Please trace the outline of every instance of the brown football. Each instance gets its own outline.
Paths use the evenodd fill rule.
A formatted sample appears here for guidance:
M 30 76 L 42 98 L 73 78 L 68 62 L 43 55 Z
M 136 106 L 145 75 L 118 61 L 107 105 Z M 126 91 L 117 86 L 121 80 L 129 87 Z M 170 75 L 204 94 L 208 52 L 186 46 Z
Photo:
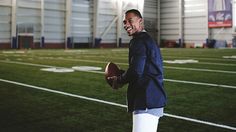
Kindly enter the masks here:
M 111 62 L 108 62 L 108 63 L 105 68 L 105 79 L 110 86 L 112 87 L 112 82 L 113 84 L 112 80 L 108 80 L 108 77 L 117 76 L 121 75 L 124 71 L 123 70 L 119 70 L 121 69 L 115 64 Z

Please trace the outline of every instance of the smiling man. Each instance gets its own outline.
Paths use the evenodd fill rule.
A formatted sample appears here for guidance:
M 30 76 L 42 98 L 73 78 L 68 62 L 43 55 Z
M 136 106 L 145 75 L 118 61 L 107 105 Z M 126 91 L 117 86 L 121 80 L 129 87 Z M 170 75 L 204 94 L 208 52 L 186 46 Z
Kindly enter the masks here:
M 135 9 L 131 9 L 126 12 L 124 20 L 123 19 L 124 29 L 127 31 L 128 35 L 133 37 L 129 44 L 129 66 L 126 72 L 119 76 L 115 76 L 108 78 L 113 80 L 113 88 L 117 89 L 124 84 L 128 83 L 129 84 L 127 92 L 128 112 L 131 112 L 133 115 L 133 132 L 156 132 L 158 126 L 159 118 L 163 116 L 163 108 L 166 104 L 166 95 L 164 90 L 163 79 L 163 74 L 162 57 L 159 48 L 157 44 L 144 29 L 143 20 L 142 16 L 139 11 Z
M 140 32 L 144 29 L 143 26 L 143 20 L 141 15 L 139 11 L 135 10 L 130 10 L 126 12 L 126 15 L 124 21 L 123 19 L 124 28 L 127 32 L 129 36 L 133 36 L 135 33 L 139 33 Z

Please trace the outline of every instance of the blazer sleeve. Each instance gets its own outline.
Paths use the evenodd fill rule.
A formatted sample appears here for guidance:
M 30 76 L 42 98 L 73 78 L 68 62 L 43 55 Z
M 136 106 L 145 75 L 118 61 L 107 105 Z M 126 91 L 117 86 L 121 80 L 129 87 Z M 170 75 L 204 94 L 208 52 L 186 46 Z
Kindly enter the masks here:
M 145 46 L 145 42 L 141 40 L 137 40 L 130 48 L 129 53 L 130 51 L 129 62 L 129 67 L 125 73 L 121 75 L 118 79 L 118 83 L 122 83 L 123 84 L 128 83 L 139 80 L 143 75 L 146 61 L 147 56 L 146 54 L 146 50 L 147 50 Z

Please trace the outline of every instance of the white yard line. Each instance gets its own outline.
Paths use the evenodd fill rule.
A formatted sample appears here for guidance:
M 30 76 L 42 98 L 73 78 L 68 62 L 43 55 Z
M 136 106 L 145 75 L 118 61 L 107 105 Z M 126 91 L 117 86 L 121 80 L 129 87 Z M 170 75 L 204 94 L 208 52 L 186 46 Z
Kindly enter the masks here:
M 217 87 L 227 88 L 236 89 L 236 86 L 227 85 L 219 84 L 207 83 L 199 82 L 189 81 L 181 80 L 167 79 L 168 78 L 164 79 L 165 81 L 179 83 L 191 84 L 198 85 L 208 86 Z M 23 65 L 35 66 L 39 67 L 43 67 L 52 68 L 52 67 L 59 68 L 67 68 L 65 67 L 61 67 L 46 65 L 36 64 L 23 62 L 11 61 L 0 61 L 1 62 L 7 63 L 11 63 Z M 100 71 L 80 71 L 83 72 L 88 72 L 93 73 L 104 74 L 104 72 Z
M 217 63 L 209 62 L 205 62 L 199 61 L 200 62 L 194 64 L 198 64 L 210 65 L 225 66 L 236 66 L 236 64 L 222 63 Z M 129 58 L 125 57 L 112 57 L 113 59 L 118 60 L 126 60 Z M 82 56 L 87 58 L 91 57 L 98 58 L 96 57 L 103 58 L 107 58 L 107 56 Z M 200 59 L 196 59 L 194 60 L 198 60 Z M 188 58 L 191 59 L 193 58 Z M 187 59 L 182 59 L 185 60 Z M 78 59 L 80 59 L 79 57 Z
M 227 66 L 236 66 L 236 64 L 221 63 L 217 63 L 205 62 L 201 62 L 201 61 L 197 63 L 194 64 L 201 64 L 208 65 L 212 65 Z M 92 57 L 96 58 L 100 57 L 98 58 L 102 58 L 106 59 L 108 57 L 106 56 L 82 56 L 86 58 Z M 129 58 L 125 57 L 111 57 L 116 60 L 116 59 L 121 60 L 126 60 Z M 74 58 L 76 59 L 70 59 L 70 61 L 77 61 L 75 60 L 79 61 L 83 61 L 83 60 L 79 58 Z M 65 58 L 62 60 L 67 60 L 69 59 L 65 59 Z M 84 60 L 87 61 L 92 61 L 90 60 Z M 191 57 L 190 59 L 192 59 Z M 196 60 L 198 60 L 197 58 Z M 127 66 L 127 63 L 126 64 Z
M 201 71 L 212 72 L 221 73 L 225 73 L 236 74 L 236 72 L 234 71 L 217 70 L 206 69 L 192 68 L 188 68 L 176 67 L 168 66 L 164 66 L 164 68 L 169 69 L 185 70 Z M 82 59 L 84 60 L 80 59 L 64 59 L 60 58 L 60 60 L 71 61 L 75 61 L 86 62 L 97 63 L 101 63 L 105 64 L 108 62 L 100 61 L 86 60 Z M 126 63 L 117 63 L 115 64 L 124 65 L 129 65 Z
M 236 64 L 222 63 L 205 62 L 203 62 L 201 61 L 195 64 L 197 64 L 213 65 L 228 66 L 236 66 Z M 193 58 L 196 60 L 202 59 L 211 60 L 215 60 L 226 61 L 224 60 L 231 61 L 236 61 L 236 60 L 230 59 L 222 59 L 224 58 L 220 59 L 218 59 L 212 58 L 214 59 L 210 58 L 196 58 L 192 57 L 192 58 L 191 57 L 187 58 L 183 58 L 179 57 L 183 60 L 189 59 L 194 59 Z M 102 56 L 86 55 L 81 57 L 90 58 L 88 57 L 92 58 L 90 57 L 95 58 L 104 58 L 104 59 L 108 58 L 108 57 L 104 55 Z M 116 60 L 127 60 L 128 58 L 129 57 L 124 57 L 118 56 L 120 57 L 113 57 L 115 56 L 111 57 Z M 80 59 L 79 57 L 75 59 Z M 177 57 L 173 57 L 171 58 L 175 58 Z
M 205 58 L 201 57 L 194 56 L 184 57 L 170 56 L 163 56 L 166 58 L 173 58 L 186 59 L 196 59 L 200 60 L 198 59 L 203 60 L 208 60 L 213 61 L 211 60 L 222 61 L 226 61 L 224 60 L 231 61 L 236 61 L 236 59 L 221 58 L 209 58 L 203 57 Z
M 180 80 L 168 79 L 164 79 L 164 80 L 169 82 L 184 83 L 189 84 L 200 85 L 207 86 L 218 87 L 227 88 L 236 89 L 236 86 L 226 85 L 217 84 L 209 83 L 198 82 L 188 81 Z
M 232 71 L 218 70 L 205 69 L 193 68 L 185 68 L 179 67 L 165 66 L 164 68 L 170 69 L 183 70 L 197 71 L 212 72 L 225 73 L 232 74 L 236 74 L 236 71 Z
M 224 63 L 218 63 L 204 62 L 199 62 L 199 64 L 211 65 L 224 66 L 236 66 L 236 64 L 232 64 Z
M 128 107 L 125 105 L 112 102 L 107 101 L 94 98 L 92 98 L 84 96 L 73 94 L 65 92 L 54 90 L 42 87 L 40 87 L 32 85 L 22 83 L 8 80 L 2 79 L 0 79 L 1 82 L 3 82 L 17 85 L 31 88 L 46 91 L 48 92 L 60 94 L 68 96 L 82 99 L 92 101 L 101 103 L 110 105 L 126 108 Z M 177 115 L 170 114 L 166 113 L 164 113 L 164 116 L 175 118 L 179 119 L 193 122 L 203 124 L 212 126 L 217 127 L 223 128 L 225 129 L 236 130 L 236 127 L 229 126 L 227 125 L 214 123 L 206 121 L 190 118 Z

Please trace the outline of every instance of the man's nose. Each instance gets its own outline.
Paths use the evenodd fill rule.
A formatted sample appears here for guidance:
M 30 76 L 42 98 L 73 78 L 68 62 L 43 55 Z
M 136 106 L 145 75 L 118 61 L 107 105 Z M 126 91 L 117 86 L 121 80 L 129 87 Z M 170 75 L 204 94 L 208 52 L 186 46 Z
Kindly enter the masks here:
M 131 24 L 125 23 L 123 27 L 126 28 Z

